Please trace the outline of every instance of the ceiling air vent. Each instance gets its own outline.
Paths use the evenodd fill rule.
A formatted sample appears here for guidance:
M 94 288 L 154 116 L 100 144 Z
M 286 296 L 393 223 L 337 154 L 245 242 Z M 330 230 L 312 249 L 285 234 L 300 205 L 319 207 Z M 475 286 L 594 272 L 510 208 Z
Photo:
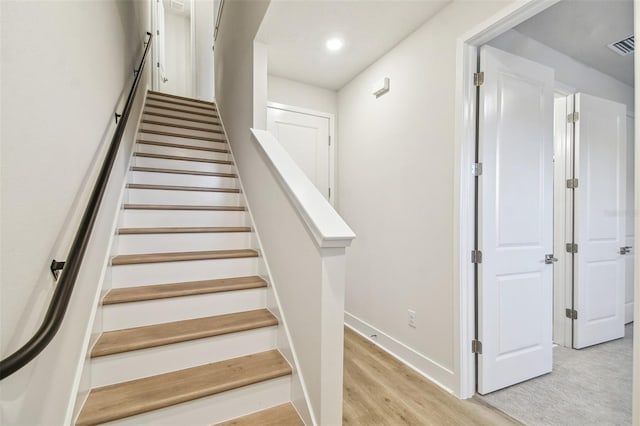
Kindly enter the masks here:
M 608 45 L 610 49 L 622 56 L 626 56 L 634 52 L 634 37 L 633 35 L 622 40 Z

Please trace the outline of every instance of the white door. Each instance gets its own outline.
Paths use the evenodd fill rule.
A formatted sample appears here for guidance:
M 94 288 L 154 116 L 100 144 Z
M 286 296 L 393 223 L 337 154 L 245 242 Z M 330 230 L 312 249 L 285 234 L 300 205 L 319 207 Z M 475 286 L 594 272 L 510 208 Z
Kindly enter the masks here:
M 166 76 L 166 58 L 165 35 L 166 28 L 165 23 L 165 11 L 163 1 L 156 1 L 157 11 L 157 31 L 156 35 L 157 39 L 157 49 L 158 47 L 156 69 L 158 78 L 157 83 L 157 91 L 166 92 L 166 86 L 168 79 Z
M 626 106 L 585 94 L 575 94 L 574 110 L 579 114 L 574 130 L 575 170 L 574 175 L 578 180 L 578 188 L 575 192 L 574 237 L 578 250 L 574 257 L 574 309 L 578 318 L 573 320 L 574 334 L 573 344 L 575 348 L 581 348 L 624 336 L 625 257 L 620 248 L 625 247 L 626 185 Z
M 330 173 L 329 118 L 321 116 L 297 112 L 274 107 L 267 107 L 267 130 L 272 133 L 307 176 L 315 185 L 325 198 L 330 199 Z
M 553 263 L 545 264 L 545 255 L 553 255 L 553 97 L 554 71 L 544 66 L 484 45 L 480 52 L 481 69 L 484 73 L 484 82 L 480 87 L 479 120 L 479 146 L 483 172 L 480 181 L 479 233 L 482 261 L 479 267 L 478 308 L 478 335 L 482 345 L 482 352 L 478 357 L 478 393 L 485 394 L 549 372 L 552 368 L 552 291 Z
M 635 226 L 634 221 L 635 217 L 634 176 L 634 160 L 635 156 L 634 141 L 634 119 L 627 114 L 627 150 L 626 155 L 627 161 L 626 178 L 626 203 L 627 207 L 626 222 L 626 245 L 629 249 L 629 253 L 625 257 L 625 279 L 626 283 L 625 300 L 625 323 L 633 322 L 634 302 L 634 252 Z

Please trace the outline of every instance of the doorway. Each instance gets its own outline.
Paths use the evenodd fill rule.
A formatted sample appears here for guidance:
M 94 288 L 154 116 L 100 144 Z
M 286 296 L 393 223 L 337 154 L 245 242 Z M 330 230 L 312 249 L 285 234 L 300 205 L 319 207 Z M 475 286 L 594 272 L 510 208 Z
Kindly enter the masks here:
M 560 253 L 553 243 L 549 244 L 549 240 L 548 235 L 552 235 L 551 231 L 554 227 L 543 227 L 549 234 L 545 236 L 540 231 L 543 222 L 549 222 L 548 218 L 553 209 L 546 208 L 544 214 L 541 213 L 537 215 L 532 214 L 532 210 L 535 211 L 537 206 L 544 204 L 543 201 L 538 200 L 538 204 L 532 205 L 530 201 L 524 200 L 521 196 L 520 198 L 525 206 L 515 204 L 510 206 L 509 203 L 501 202 L 497 198 L 498 202 L 492 198 L 489 200 L 491 205 L 496 208 L 493 212 L 487 211 L 480 215 L 479 220 L 480 225 L 486 225 L 485 222 L 493 218 L 498 218 L 493 225 L 494 229 L 484 228 L 480 228 L 477 242 L 481 243 L 487 239 L 487 230 L 494 235 L 498 236 L 502 245 L 495 253 L 481 252 L 483 259 L 481 264 L 476 263 L 472 268 L 467 268 L 467 274 L 470 269 L 476 269 L 482 274 L 489 274 L 482 269 L 488 265 L 487 258 L 488 255 L 510 255 L 511 262 L 507 262 L 507 266 L 512 269 L 516 269 L 507 271 L 488 271 L 494 274 L 501 275 L 502 280 L 501 284 L 504 291 L 501 295 L 500 304 L 495 311 L 506 313 L 510 311 L 515 321 L 500 328 L 501 335 L 499 341 L 504 346 L 499 349 L 504 351 L 494 359 L 508 363 L 511 363 L 521 355 L 528 355 L 542 348 L 549 353 L 549 349 L 545 347 L 538 341 L 533 340 L 533 337 L 541 339 L 546 344 L 550 346 L 550 339 L 541 335 L 542 328 L 526 330 L 528 322 L 524 320 L 519 322 L 519 318 L 533 315 L 537 312 L 540 316 L 543 311 L 551 311 L 551 298 L 542 297 L 541 294 L 550 294 L 553 287 L 550 283 L 549 277 L 544 278 L 549 272 L 539 265 L 535 267 L 527 266 L 523 266 L 517 256 L 536 246 L 541 249 L 545 253 L 539 253 L 539 263 L 543 264 L 545 255 L 550 255 L 550 270 L 554 268 L 552 263 L 555 257 Z M 547 182 L 549 178 L 542 178 L 549 175 L 544 167 L 540 166 L 539 162 L 534 162 L 526 167 L 519 170 L 510 170 L 513 166 L 515 160 L 524 153 L 516 150 L 510 153 L 507 147 L 501 151 L 504 156 L 497 159 L 505 161 L 499 164 L 495 172 L 491 168 L 487 168 L 486 163 L 482 165 L 484 170 L 480 179 L 485 180 L 488 174 L 495 173 L 494 179 L 499 182 L 500 176 L 497 175 L 501 173 L 512 178 L 508 181 L 502 181 L 503 184 L 493 185 L 501 194 L 508 194 L 510 190 L 515 193 L 525 192 L 523 188 L 533 188 L 541 182 Z M 615 197 L 618 204 L 615 204 L 613 209 L 609 209 L 609 217 L 607 218 L 602 215 L 596 219 L 616 223 L 615 251 L 633 245 L 623 240 L 631 235 L 628 231 L 624 236 L 624 222 L 632 221 L 633 215 L 629 218 L 625 218 L 625 212 L 628 208 L 624 204 L 624 202 L 620 203 L 620 199 L 626 195 L 626 191 L 616 191 Z M 606 269 L 605 266 L 614 268 L 603 274 L 604 278 L 614 273 L 617 275 L 624 274 L 625 269 L 629 267 L 625 265 L 634 260 L 627 260 L 621 261 L 620 256 L 616 256 L 616 260 L 612 259 L 607 260 L 601 259 L 598 262 L 598 266 L 603 268 L 598 271 L 594 270 L 587 274 L 583 271 L 582 276 L 594 276 Z M 615 151 L 613 155 L 605 151 L 599 151 L 600 154 L 591 153 L 592 158 L 596 157 L 600 158 L 609 156 L 612 161 L 614 160 L 615 166 L 621 176 L 616 177 L 618 182 L 626 180 L 629 176 L 623 172 L 629 158 L 619 151 Z M 532 76 L 529 76 L 527 81 L 522 80 L 516 83 L 510 80 L 514 73 L 505 73 L 504 75 L 509 74 L 509 78 L 505 78 L 501 81 L 503 89 L 509 85 L 513 88 L 519 85 L 519 89 L 526 90 L 526 85 L 532 82 L 536 82 L 543 72 L 534 72 Z M 583 255 L 582 261 L 586 259 L 589 251 L 587 246 L 587 252 L 583 251 L 578 253 L 569 253 L 570 256 L 579 259 L 571 262 L 566 262 L 567 266 L 565 269 L 573 278 L 574 273 L 580 272 L 581 265 L 579 256 Z M 533 303 L 518 304 L 516 298 L 507 296 L 514 296 L 509 292 L 515 287 L 515 283 L 521 284 L 517 291 L 529 291 L 530 295 L 529 299 Z M 545 156 L 553 162 L 552 156 L 548 157 L 549 145 L 549 141 L 547 141 L 547 147 L 544 154 L 534 149 L 527 149 L 524 142 L 526 155 L 531 158 L 540 158 L 540 156 Z M 522 374 L 522 368 L 508 365 L 505 365 L 495 369 L 501 374 Z M 491 352 L 491 348 L 487 348 L 486 341 L 477 341 L 472 345 L 476 352 L 484 352 L 478 356 L 479 358 Z M 600 189 L 593 191 L 597 192 L 581 199 L 579 195 L 574 200 L 578 205 L 586 199 L 594 199 L 598 194 L 606 196 L 612 195 Z M 479 186 L 481 190 L 478 201 L 480 206 L 492 196 L 488 191 L 482 192 L 483 186 L 487 184 L 480 181 Z M 477 365 L 478 376 L 478 383 L 482 382 L 484 378 L 482 376 L 485 366 L 482 360 L 476 365 L 473 366 L 468 370 L 473 371 Z M 534 6 L 530 5 L 529 10 L 525 6 L 521 20 L 526 19 L 537 14 L 540 10 L 534 10 Z M 469 49 L 465 52 L 468 56 L 467 62 L 472 69 L 475 65 L 474 57 L 475 49 L 468 45 Z M 478 296 L 477 300 L 481 309 L 486 300 L 481 287 L 479 287 Z M 551 334 L 551 319 L 545 315 L 544 319 L 545 323 L 544 332 Z M 473 245 L 473 237 L 466 237 L 466 246 L 474 250 L 479 250 L 479 245 Z M 530 109 L 522 112 L 524 117 L 529 117 L 530 120 L 535 120 L 536 111 Z M 552 84 L 551 89 L 551 96 L 545 96 L 547 106 L 550 101 L 553 106 L 553 91 L 557 91 L 557 87 Z M 500 385 L 491 385 L 479 390 L 481 392 L 489 392 L 500 387 Z M 503 96 L 497 103 L 498 107 L 502 107 L 509 101 L 508 96 Z M 473 329 L 470 325 L 466 330 L 472 341 L 479 336 L 474 334 Z M 582 101 L 589 100 L 588 95 L 583 94 L 573 98 L 578 100 L 576 103 L 580 104 Z M 474 91 L 479 89 L 471 88 L 467 87 L 467 99 L 473 99 Z M 592 215 L 581 221 L 579 216 L 577 223 L 578 228 L 588 222 L 593 215 Z M 498 129 L 501 135 L 509 134 L 509 124 L 505 127 L 502 127 Z M 592 240 L 602 240 L 611 239 L 609 235 L 596 235 Z M 566 318 L 571 323 L 589 317 L 589 314 L 584 316 L 575 318 Z M 579 301 L 579 295 L 570 294 L 566 298 L 572 301 Z M 523 365 L 528 369 L 533 370 L 536 365 L 523 361 Z M 576 315 L 573 311 L 576 311 L 573 305 L 568 306 L 572 312 L 564 313 L 570 315 Z M 541 195 L 540 199 L 547 199 L 546 191 L 538 191 Z M 549 83 L 537 87 L 544 87 L 544 90 L 549 94 Z M 624 310 L 624 302 L 621 302 L 619 307 L 616 307 L 616 311 Z M 476 324 L 474 320 L 467 317 L 468 323 L 475 327 Z M 571 239 L 562 238 L 564 244 L 575 242 Z M 470 387 L 476 384 L 476 380 L 472 379 L 467 382 Z M 465 158 L 471 163 L 478 160 L 463 156 L 463 164 Z M 567 224 L 567 230 L 573 231 L 573 222 Z M 577 347 L 589 345 L 589 341 L 585 344 L 577 342 L 575 346 Z M 520 135 L 520 139 L 526 139 L 530 134 L 526 134 Z M 484 325 L 481 318 L 478 325 L 481 330 Z M 468 347 L 468 342 L 462 341 L 462 348 Z M 516 101 L 515 106 L 521 109 L 527 109 L 522 105 L 518 105 Z M 482 114 L 482 105 L 478 105 L 478 113 Z M 542 306 L 540 299 L 545 299 L 546 306 Z M 618 296 L 624 292 L 624 284 L 621 291 L 617 291 Z M 484 75 L 484 84 L 487 84 L 488 77 Z M 488 34 L 483 42 L 489 41 L 490 37 Z M 570 334 L 569 335 L 569 341 L 568 346 L 572 346 Z M 507 117 L 513 122 L 517 117 Z M 544 372 L 544 368 L 538 368 L 538 372 Z M 561 324 L 562 322 L 556 313 L 556 318 Z M 584 176 L 590 176 L 598 173 L 595 172 Z M 500 96 L 505 95 L 506 91 L 502 91 Z M 473 174 L 471 166 L 470 168 L 469 175 Z M 597 183 L 592 183 L 592 187 L 598 186 Z M 534 93 L 530 91 L 530 95 L 535 98 Z M 541 284 L 542 280 L 546 280 L 546 284 Z M 519 380 L 517 379 L 511 382 L 511 385 Z M 626 114 L 617 112 L 618 116 Z M 580 156 L 578 156 L 578 164 L 580 165 Z M 500 113 L 505 113 L 506 109 L 503 109 Z M 530 63 L 526 68 L 532 68 Z M 580 131 L 579 125 L 574 126 L 579 130 Z M 478 125 L 482 129 L 482 122 Z M 594 235 L 601 231 L 594 231 Z M 587 167 L 586 162 L 582 167 Z M 568 331 L 573 331 L 571 326 Z M 513 26 L 513 20 L 511 20 L 511 26 Z M 588 182 L 580 182 L 586 185 Z M 621 229 L 623 234 L 619 236 Z M 575 266 L 576 270 L 570 270 Z M 591 300 L 595 300 L 592 294 Z M 462 354 L 463 360 L 466 356 Z M 482 62 L 482 52 L 480 56 Z M 509 111 L 513 112 L 515 110 L 511 109 Z M 465 242 L 463 237 L 463 247 Z M 508 380 L 502 384 L 510 382 Z M 466 172 L 467 171 L 463 171 L 463 176 Z M 480 51 L 485 48 L 479 48 Z M 631 93 L 634 90 L 630 88 Z M 620 125 L 617 130 L 620 131 Z M 626 127 L 623 132 L 626 133 Z M 625 126 L 623 121 L 622 127 Z M 510 218 L 507 213 L 511 214 Z M 501 65 L 504 63 L 499 61 Z M 484 149 L 480 146 L 480 150 Z M 587 187 L 583 185 L 583 189 Z M 477 253 L 475 256 L 477 261 Z M 464 293 L 464 289 L 460 290 Z M 493 321 L 497 321 L 494 317 Z M 470 175 L 469 178 L 473 179 Z
M 194 47 L 195 39 L 195 28 L 193 16 L 194 0 L 157 0 L 153 9 L 153 16 L 156 33 L 154 51 L 154 68 L 153 89 L 160 92 L 186 97 L 194 97 L 194 89 L 195 81 L 194 77 L 195 61 Z
M 267 102 L 267 130 L 271 132 L 282 145 L 296 163 L 326 199 L 332 204 L 335 197 L 332 191 L 334 184 L 334 145 L 330 141 L 335 140 L 334 134 L 334 118 L 333 114 L 316 111 L 294 106 L 271 102 Z

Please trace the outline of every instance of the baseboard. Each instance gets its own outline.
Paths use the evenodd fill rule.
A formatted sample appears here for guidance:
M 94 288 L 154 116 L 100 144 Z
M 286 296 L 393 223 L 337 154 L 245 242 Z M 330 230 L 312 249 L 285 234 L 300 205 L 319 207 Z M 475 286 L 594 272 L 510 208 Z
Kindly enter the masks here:
M 625 321 L 624 319 L 625 324 L 629 323 L 634 321 L 634 302 L 630 302 L 625 304 Z
M 371 325 L 349 313 L 345 311 L 345 323 L 348 327 L 364 337 L 418 373 L 439 386 L 451 394 L 455 394 L 452 389 L 455 388 L 458 378 L 454 372 L 442 366 Z

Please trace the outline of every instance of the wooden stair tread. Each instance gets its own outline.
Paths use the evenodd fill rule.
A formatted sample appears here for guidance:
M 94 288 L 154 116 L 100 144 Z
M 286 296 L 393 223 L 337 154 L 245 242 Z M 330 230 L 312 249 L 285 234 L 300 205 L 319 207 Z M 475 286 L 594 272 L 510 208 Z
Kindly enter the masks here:
M 147 111 L 143 111 L 143 115 L 151 115 L 159 117 L 167 118 L 185 121 L 189 121 L 199 123 L 214 125 L 219 126 L 221 125 L 219 120 L 207 120 L 194 118 L 177 116 L 173 115 Z
M 232 233 L 251 232 L 251 227 L 142 227 L 140 228 L 121 228 L 117 231 L 119 235 L 134 235 L 157 234 L 193 233 Z
M 155 253 L 120 255 L 118 255 L 112 258 L 112 265 L 125 265 L 151 263 L 158 263 L 184 261 L 213 260 L 241 258 L 258 257 L 257 251 L 250 249 L 237 249 L 235 250 L 218 250 L 204 251 L 182 252 Z
M 226 139 L 224 137 L 220 138 L 192 135 L 170 132 L 148 129 L 140 128 L 139 133 L 160 135 L 165 136 L 176 137 L 188 139 L 200 140 L 204 141 L 215 142 L 226 143 Z
M 142 204 L 124 204 L 124 209 L 145 210 L 178 210 L 201 211 L 246 211 L 246 207 L 240 206 L 219 206 L 197 205 L 186 205 Z
M 207 192 L 239 193 L 240 193 L 240 190 L 236 188 L 218 188 L 206 187 L 184 186 L 165 185 L 147 184 L 127 184 L 127 188 L 132 189 L 162 190 L 184 191 Z
M 145 172 L 158 173 L 181 174 L 192 175 L 207 176 L 216 177 L 233 178 L 237 178 L 237 175 L 234 173 L 226 173 L 212 172 L 198 171 L 186 170 L 174 169 L 158 168 L 135 166 L 133 166 L 129 169 L 132 171 Z
M 304 424 L 297 412 L 291 403 L 287 403 L 264 410 L 259 411 L 246 416 L 241 417 L 225 422 L 217 424 L 216 426 L 252 426 L 256 425 L 265 426 L 304 426 Z
M 200 162 L 218 164 L 229 165 L 233 165 L 232 161 L 221 160 L 211 159 L 196 157 L 190 157 L 170 155 L 159 154 L 145 153 L 135 152 L 134 156 L 140 157 L 162 159 L 179 160 L 183 161 Z
M 222 153 L 227 154 L 230 152 L 225 149 L 205 147 L 200 146 L 196 145 L 188 145 L 184 144 L 163 142 L 138 139 L 137 143 L 146 145 L 150 145 L 163 147 L 178 148 L 196 150 L 211 152 Z
M 164 121 L 147 120 L 143 119 L 141 122 L 144 124 L 158 125 L 161 126 L 171 127 L 190 130 L 209 132 L 219 134 L 225 134 L 222 132 L 217 130 L 200 127 L 184 125 L 180 124 L 164 122 Z
M 278 351 L 274 350 L 190 368 L 95 389 L 91 391 L 75 425 L 84 426 L 97 424 L 119 419 L 234 389 L 267 380 L 285 376 L 291 374 L 291 367 Z
M 215 111 L 214 105 L 205 105 L 201 104 L 187 103 L 190 101 L 182 101 L 154 95 L 147 97 L 147 101 L 152 101 L 168 103 L 173 105 L 184 106 L 193 108 L 197 108 L 209 111 Z
M 175 283 L 168 284 L 148 285 L 125 288 L 115 288 L 110 290 L 103 299 L 102 304 L 105 305 L 143 301 L 195 295 L 259 288 L 266 287 L 267 283 L 261 278 L 257 276 L 251 276 L 247 277 L 242 277 Z
M 153 95 L 172 98 L 181 99 L 204 104 L 214 106 L 215 108 L 215 103 L 213 102 L 207 101 L 176 95 L 161 92 L 150 90 L 148 90 L 148 93 Z
M 234 313 L 179 321 L 105 332 L 99 337 L 91 352 L 92 358 L 171 344 L 232 333 L 265 327 L 273 326 L 278 324 L 277 318 L 265 308 L 251 311 Z
M 147 101 L 144 108 L 152 108 L 161 109 L 169 111 L 173 111 L 177 112 L 190 114 L 209 117 L 214 118 L 218 118 L 217 114 L 213 114 L 202 112 L 196 111 L 192 111 L 178 108 L 170 107 L 154 103 Z

